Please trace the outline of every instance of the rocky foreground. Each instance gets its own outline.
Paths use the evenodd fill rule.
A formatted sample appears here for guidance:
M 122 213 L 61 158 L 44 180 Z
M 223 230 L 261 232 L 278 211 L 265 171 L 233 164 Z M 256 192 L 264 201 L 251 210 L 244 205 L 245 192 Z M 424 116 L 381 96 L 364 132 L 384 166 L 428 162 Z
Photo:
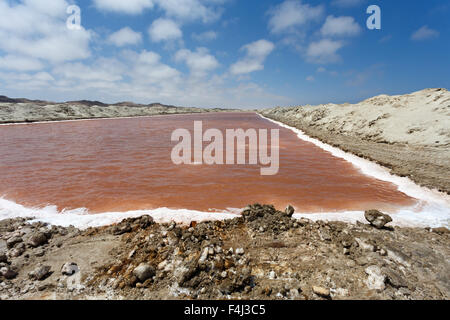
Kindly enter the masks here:
M 305 219 L 292 219 L 293 207 L 288 207 L 283 213 L 270 206 L 256 204 L 246 208 L 240 217 L 232 220 L 196 223 L 186 226 L 174 224 L 156 224 L 150 216 L 126 220 L 114 226 L 81 230 L 46 225 L 42 223 L 31 223 L 26 219 L 0 221 L 0 299 L 276 299 L 299 300 L 322 299 L 450 299 L 450 238 L 448 229 L 389 228 L 390 217 L 375 210 L 366 212 L 366 222 L 353 225 L 340 222 L 315 222 Z

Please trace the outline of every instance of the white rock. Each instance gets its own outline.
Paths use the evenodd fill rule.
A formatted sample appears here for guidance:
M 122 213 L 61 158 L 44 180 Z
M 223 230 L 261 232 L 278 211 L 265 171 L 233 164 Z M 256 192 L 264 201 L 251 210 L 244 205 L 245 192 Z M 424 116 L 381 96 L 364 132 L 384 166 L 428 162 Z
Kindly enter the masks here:
M 381 291 L 385 289 L 385 285 L 386 277 L 378 266 L 373 265 L 368 267 L 367 267 L 365 271 L 368 275 L 368 279 L 365 282 L 367 286 L 370 290 L 374 290 Z
M 66 263 L 62 266 L 61 271 L 62 275 L 71 276 L 79 271 L 79 269 L 76 263 L 72 262 L 70 263 Z
M 153 267 L 145 263 L 141 263 L 140 265 L 133 270 L 133 274 L 142 282 L 154 276 L 155 275 L 155 271 Z
M 365 241 L 358 238 L 355 238 L 355 239 L 358 244 L 360 248 L 366 251 L 373 252 L 375 251 L 375 247 L 373 245 L 366 242 Z
M 207 246 L 203 251 L 198 261 L 199 264 L 201 264 L 205 263 L 208 257 L 209 253 L 209 249 Z

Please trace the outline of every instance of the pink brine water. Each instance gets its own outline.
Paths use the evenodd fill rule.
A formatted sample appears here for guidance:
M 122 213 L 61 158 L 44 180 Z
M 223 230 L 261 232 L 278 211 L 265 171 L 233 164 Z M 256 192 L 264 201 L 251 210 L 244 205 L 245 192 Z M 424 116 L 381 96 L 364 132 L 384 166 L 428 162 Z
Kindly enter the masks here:
M 42 207 L 48 205 L 56 205 L 59 210 L 85 207 L 92 213 L 125 211 L 165 207 L 177 209 L 183 208 L 203 211 L 245 207 L 247 204 L 256 202 L 273 204 L 280 208 L 292 203 L 298 211 L 307 212 L 350 210 L 363 210 L 371 208 L 387 209 L 414 204 L 415 200 L 398 191 L 394 185 L 363 175 L 350 163 L 335 157 L 310 143 L 302 141 L 290 130 L 283 128 L 252 113 L 216 113 L 218 114 L 164 116 L 128 119 L 96 120 L 7 126 L 0 126 L 0 196 L 26 206 Z M 176 143 L 171 141 L 171 134 L 175 129 L 182 128 L 193 130 L 193 121 L 203 121 L 204 129 L 215 128 L 222 130 L 239 128 L 280 129 L 280 172 L 274 176 L 260 176 L 260 166 L 240 165 L 174 165 L 171 160 L 171 152 Z

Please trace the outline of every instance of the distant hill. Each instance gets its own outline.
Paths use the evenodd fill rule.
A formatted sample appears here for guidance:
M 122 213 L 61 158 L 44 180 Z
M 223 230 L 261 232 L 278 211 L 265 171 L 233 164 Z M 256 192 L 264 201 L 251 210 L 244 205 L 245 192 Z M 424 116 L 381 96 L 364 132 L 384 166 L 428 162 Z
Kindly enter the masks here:
M 54 105 L 56 104 L 61 105 L 65 104 L 70 105 L 97 106 L 103 107 L 112 106 L 145 107 L 164 107 L 175 108 L 176 106 L 169 105 L 165 105 L 160 103 L 140 104 L 135 103 L 131 102 L 122 102 L 111 104 L 107 104 L 99 101 L 87 100 L 83 100 L 60 102 L 56 102 L 41 100 L 34 100 L 23 98 L 11 98 L 0 94 L 0 103 L 35 103 L 40 105 L 45 104 L 50 105 Z
M 0 95 L 0 103 L 37 103 L 41 104 L 44 103 L 48 103 L 47 101 L 39 100 L 33 100 L 22 98 L 10 98 L 6 96 Z
M 123 102 L 112 104 L 108 104 L 98 101 L 85 100 L 61 102 L 53 102 L 20 98 L 10 98 L 6 96 L 0 96 L 0 124 L 15 123 L 26 123 L 42 121 L 53 121 L 83 119 L 109 118 L 126 117 L 135 117 L 159 115 L 196 113 L 237 111 L 239 110 L 218 109 L 220 108 L 207 109 L 188 107 L 179 107 L 157 103 L 146 104 L 138 104 L 131 102 Z

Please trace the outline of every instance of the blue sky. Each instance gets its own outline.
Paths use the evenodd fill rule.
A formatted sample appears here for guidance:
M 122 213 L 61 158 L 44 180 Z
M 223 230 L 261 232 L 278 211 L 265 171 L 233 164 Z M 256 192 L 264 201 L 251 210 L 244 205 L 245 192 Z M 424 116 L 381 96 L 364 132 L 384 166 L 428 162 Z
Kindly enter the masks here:
M 158 102 L 183 106 L 253 108 L 308 104 L 354 102 L 379 94 L 403 94 L 431 87 L 450 88 L 450 29 L 450 2 L 440 0 L 418 1 L 334 0 L 326 1 L 301 0 L 272 1 L 264 0 L 88 0 L 0 0 L 0 95 L 61 101 L 87 99 L 109 102 L 128 101 L 143 103 Z M 369 30 L 366 26 L 368 5 L 378 5 L 381 9 L 381 30 Z M 71 4 L 81 8 L 81 27 L 77 30 L 67 28 L 66 21 L 70 15 L 66 11 Z

